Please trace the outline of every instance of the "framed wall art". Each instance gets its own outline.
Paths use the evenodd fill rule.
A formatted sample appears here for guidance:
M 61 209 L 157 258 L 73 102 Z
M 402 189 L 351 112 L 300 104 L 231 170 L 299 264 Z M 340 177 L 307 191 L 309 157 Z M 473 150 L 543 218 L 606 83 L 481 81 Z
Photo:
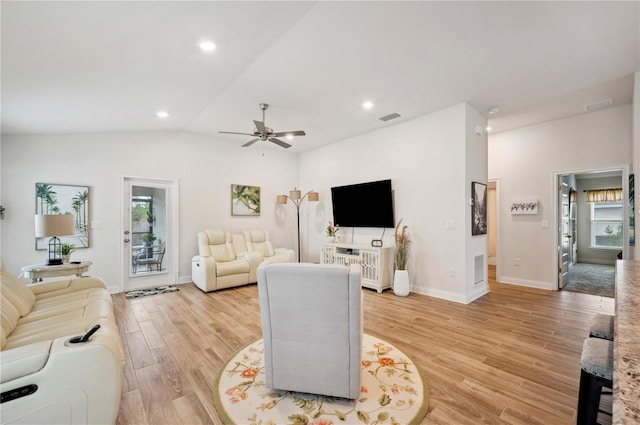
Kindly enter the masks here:
M 231 188 L 232 216 L 260 216 L 260 186 L 253 186 L 232 184 Z
M 90 247 L 89 233 L 90 207 L 89 187 L 85 186 L 53 184 L 47 183 L 36 183 L 35 190 L 35 214 L 70 214 L 74 216 L 74 222 L 75 234 L 72 236 L 60 236 L 61 243 L 68 243 L 74 245 L 74 249 Z M 49 237 L 43 238 L 36 238 L 36 250 L 44 250 L 48 249 Z
M 515 201 L 517 200 L 512 201 L 510 209 L 510 213 L 513 215 L 533 215 L 538 214 L 538 201 L 534 199 L 528 199 L 530 200 Z M 567 211 L 562 211 L 567 217 L 569 216 L 568 205 L 566 205 Z
M 477 182 L 472 182 L 472 212 L 471 216 L 472 220 L 472 235 L 482 235 L 487 234 L 487 185 Z

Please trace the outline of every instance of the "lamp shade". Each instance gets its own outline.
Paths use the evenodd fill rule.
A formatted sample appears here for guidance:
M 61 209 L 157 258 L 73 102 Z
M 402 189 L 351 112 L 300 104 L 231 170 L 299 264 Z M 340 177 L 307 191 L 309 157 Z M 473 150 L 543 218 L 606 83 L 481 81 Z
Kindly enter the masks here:
M 277 195 L 277 204 L 287 204 L 287 196 L 285 195 Z
M 292 200 L 297 200 L 301 199 L 301 191 L 296 189 L 290 191 L 290 195 L 289 195 Z
M 308 201 L 318 201 L 319 199 L 319 193 L 314 191 L 310 191 L 308 194 Z
M 75 231 L 74 226 L 74 216 L 70 214 L 46 215 L 39 215 L 35 215 L 35 236 L 38 237 L 65 236 L 69 236 L 74 235 Z

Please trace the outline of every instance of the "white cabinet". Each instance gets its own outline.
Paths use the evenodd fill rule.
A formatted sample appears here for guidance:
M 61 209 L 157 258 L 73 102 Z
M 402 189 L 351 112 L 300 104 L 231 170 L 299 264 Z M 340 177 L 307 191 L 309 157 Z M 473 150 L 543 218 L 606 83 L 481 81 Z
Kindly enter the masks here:
M 346 244 L 338 243 L 326 243 L 322 245 L 321 259 L 321 263 L 326 264 L 341 264 L 345 265 L 356 264 L 361 264 L 361 282 L 362 286 L 377 290 L 379 294 L 385 289 L 390 287 L 392 267 L 392 247 L 373 247 L 365 245 Z

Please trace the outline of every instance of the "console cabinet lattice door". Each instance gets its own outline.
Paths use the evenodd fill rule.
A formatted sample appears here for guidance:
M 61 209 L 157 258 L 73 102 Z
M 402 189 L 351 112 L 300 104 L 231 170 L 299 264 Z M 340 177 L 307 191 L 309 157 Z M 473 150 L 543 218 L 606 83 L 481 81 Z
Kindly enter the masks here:
M 361 268 L 361 282 L 363 287 L 374 289 L 380 293 L 385 289 L 390 287 L 392 266 L 391 261 L 391 248 L 387 247 L 372 247 L 363 245 L 332 243 L 322 244 L 321 263 L 326 264 L 340 264 L 349 266 L 351 264 L 360 264 Z

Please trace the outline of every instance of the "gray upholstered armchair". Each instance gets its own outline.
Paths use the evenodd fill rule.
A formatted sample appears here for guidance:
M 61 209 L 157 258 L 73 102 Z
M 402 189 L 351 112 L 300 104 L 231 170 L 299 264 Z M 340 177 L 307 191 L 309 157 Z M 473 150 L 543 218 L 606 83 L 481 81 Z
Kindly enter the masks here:
M 362 290 L 360 284 L 360 265 L 352 265 L 350 269 L 342 265 L 291 263 L 270 263 L 264 262 L 257 269 L 265 352 L 265 382 L 268 387 L 280 390 L 287 390 L 355 399 L 360 396 L 361 382 L 362 334 Z

